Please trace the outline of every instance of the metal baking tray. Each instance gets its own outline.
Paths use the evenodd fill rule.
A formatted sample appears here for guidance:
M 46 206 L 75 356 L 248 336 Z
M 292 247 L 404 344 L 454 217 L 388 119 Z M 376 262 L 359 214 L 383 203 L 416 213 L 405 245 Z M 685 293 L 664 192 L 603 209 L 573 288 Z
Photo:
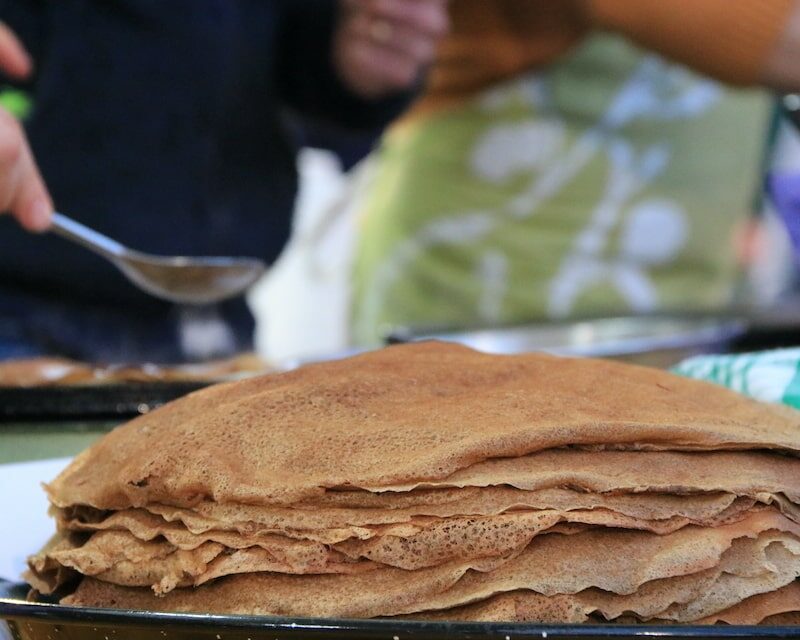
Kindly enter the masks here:
M 0 387 L 0 421 L 29 420 L 93 419 L 130 417 L 147 412 L 167 402 L 213 383 L 212 381 L 182 381 L 178 382 L 147 382 L 118 384 L 33 387 L 28 388 Z
M 396 328 L 386 336 L 387 342 L 392 343 L 431 339 L 460 343 L 478 350 L 498 354 L 510 354 L 539 351 L 568 356 L 614 358 L 636 363 L 667 368 L 687 357 L 701 353 L 724 351 L 733 340 L 743 335 L 747 329 L 747 322 L 740 318 L 723 318 L 707 316 L 674 316 L 664 315 L 599 318 L 564 322 L 547 322 L 532 324 L 457 330 L 413 328 Z
M 678 638 L 800 638 L 800 627 L 743 626 L 565 625 L 542 625 L 499 623 L 457 623 L 374 620 L 312 619 L 222 615 L 165 613 L 73 607 L 25 601 L 26 584 L 0 584 L 0 639 L 4 631 L 16 640 L 141 640 L 411 640 L 543 640 Z

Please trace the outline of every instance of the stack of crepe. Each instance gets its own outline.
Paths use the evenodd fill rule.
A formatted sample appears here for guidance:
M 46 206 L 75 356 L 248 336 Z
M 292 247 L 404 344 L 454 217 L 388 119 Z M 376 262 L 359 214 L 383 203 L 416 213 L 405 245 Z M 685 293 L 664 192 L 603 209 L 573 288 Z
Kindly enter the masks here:
M 654 370 L 604 361 L 562 359 L 544 355 L 492 356 L 438 342 L 391 348 L 345 360 L 219 386 L 197 392 L 116 429 L 80 456 L 47 488 L 60 533 L 31 560 L 28 579 L 38 593 L 56 593 L 65 604 L 158 610 L 316 617 L 396 617 L 443 620 L 779 623 L 798 622 L 800 595 L 800 414 L 785 408 L 757 403 L 721 388 Z
M 231 358 L 192 364 L 160 365 L 150 363 L 134 364 L 98 365 L 57 357 L 37 357 L 0 361 L 0 387 L 18 388 L 88 386 L 139 383 L 210 382 L 266 372 L 269 368 L 268 364 L 254 353 L 243 353 Z

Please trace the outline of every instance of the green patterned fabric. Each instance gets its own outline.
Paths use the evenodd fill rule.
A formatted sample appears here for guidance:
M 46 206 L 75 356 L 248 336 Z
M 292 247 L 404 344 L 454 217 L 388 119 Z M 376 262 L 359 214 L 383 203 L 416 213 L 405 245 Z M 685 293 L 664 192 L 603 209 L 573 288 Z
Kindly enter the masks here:
M 353 334 L 358 343 L 372 343 L 389 328 L 397 325 L 458 327 L 612 313 L 715 309 L 729 304 L 735 290 L 737 271 L 732 238 L 737 224 L 750 214 L 769 109 L 768 96 L 756 91 L 730 90 L 610 36 L 597 36 L 544 72 L 533 73 L 492 88 L 462 106 L 400 124 L 386 135 L 374 159 L 374 175 L 360 205 L 359 237 L 354 270 Z
M 792 348 L 742 354 L 698 356 L 685 361 L 672 368 L 674 372 L 684 376 L 716 383 L 748 396 L 767 402 L 783 403 L 800 409 L 800 349 Z

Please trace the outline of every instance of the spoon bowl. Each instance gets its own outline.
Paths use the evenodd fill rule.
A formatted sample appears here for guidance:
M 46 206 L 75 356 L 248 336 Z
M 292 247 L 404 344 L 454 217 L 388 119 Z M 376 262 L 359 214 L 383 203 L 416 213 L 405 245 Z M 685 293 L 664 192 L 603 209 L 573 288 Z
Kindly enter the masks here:
M 62 237 L 77 243 L 110 261 L 136 286 L 151 295 L 175 303 L 203 305 L 215 303 L 242 294 L 263 275 L 267 266 L 260 260 L 252 258 L 161 256 L 152 255 L 133 250 L 59 213 L 54 213 L 50 230 Z

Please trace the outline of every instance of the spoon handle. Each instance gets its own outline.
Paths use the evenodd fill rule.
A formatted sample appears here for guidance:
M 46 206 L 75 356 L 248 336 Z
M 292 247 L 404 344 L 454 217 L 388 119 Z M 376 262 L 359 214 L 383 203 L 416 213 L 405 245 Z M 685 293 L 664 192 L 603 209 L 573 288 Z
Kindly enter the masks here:
M 59 213 L 53 213 L 52 222 L 50 229 L 59 236 L 72 241 L 106 258 L 115 258 L 123 256 L 127 251 L 126 247 L 112 239 Z

